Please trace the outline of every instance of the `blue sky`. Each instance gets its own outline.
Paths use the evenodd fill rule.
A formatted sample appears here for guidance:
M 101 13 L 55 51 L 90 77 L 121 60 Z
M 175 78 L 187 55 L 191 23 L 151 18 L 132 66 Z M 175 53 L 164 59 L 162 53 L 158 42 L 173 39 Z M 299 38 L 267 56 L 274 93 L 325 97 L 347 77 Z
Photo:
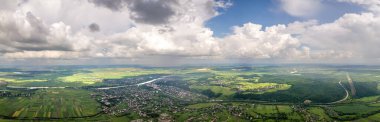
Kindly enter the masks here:
M 288 14 L 282 10 L 280 4 L 279 0 L 232 0 L 233 5 L 229 8 L 225 9 L 218 9 L 221 15 L 215 17 L 210 20 L 205 25 L 209 27 L 214 31 L 214 35 L 218 37 L 222 37 L 230 33 L 231 33 L 231 27 L 244 24 L 249 22 L 266 26 L 281 24 L 286 24 L 291 23 L 295 21 L 304 21 L 312 19 L 318 20 L 319 23 L 327 23 L 332 22 L 346 13 L 357 13 L 364 10 L 359 6 L 354 4 L 338 2 L 334 0 L 323 0 L 323 8 L 318 13 L 318 14 L 312 17 L 302 18 L 304 17 L 295 17 Z

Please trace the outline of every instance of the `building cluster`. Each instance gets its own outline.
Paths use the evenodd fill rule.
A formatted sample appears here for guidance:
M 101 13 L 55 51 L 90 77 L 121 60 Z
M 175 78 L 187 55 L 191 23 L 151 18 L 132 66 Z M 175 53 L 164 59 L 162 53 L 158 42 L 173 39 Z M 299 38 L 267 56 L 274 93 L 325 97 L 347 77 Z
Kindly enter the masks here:
M 194 100 L 206 99 L 207 97 L 184 89 L 173 86 L 161 84 L 159 83 L 165 82 L 171 79 L 170 77 L 165 77 L 155 81 L 156 82 L 150 82 L 140 86 L 134 85 L 127 85 L 123 87 L 116 87 L 108 89 L 95 89 L 97 94 L 92 94 L 93 97 L 97 99 L 98 102 L 102 104 L 102 109 L 105 113 L 118 116 L 127 114 L 132 112 L 137 114 L 142 117 L 158 117 L 161 113 L 166 112 L 174 113 L 178 112 L 186 105 L 190 102 Z M 159 78 L 156 76 L 147 76 L 144 78 L 134 78 L 128 80 L 140 80 L 145 79 L 145 81 L 154 78 Z M 114 79 L 112 82 L 116 82 Z M 142 81 L 137 81 L 140 83 Z
M 1 91 L 0 92 L 0 97 L 31 97 L 34 93 L 35 95 L 35 93 L 31 91 L 32 92 L 16 92 L 3 90 Z

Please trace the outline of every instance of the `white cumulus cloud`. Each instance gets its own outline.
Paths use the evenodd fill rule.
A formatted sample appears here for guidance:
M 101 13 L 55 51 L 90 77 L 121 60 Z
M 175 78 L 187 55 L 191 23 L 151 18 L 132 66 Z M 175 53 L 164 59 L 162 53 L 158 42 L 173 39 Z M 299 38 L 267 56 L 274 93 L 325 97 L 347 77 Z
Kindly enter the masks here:
M 292 16 L 301 17 L 311 17 L 317 14 L 320 10 L 322 6 L 321 0 L 280 0 L 280 5 L 281 9 L 287 13 Z

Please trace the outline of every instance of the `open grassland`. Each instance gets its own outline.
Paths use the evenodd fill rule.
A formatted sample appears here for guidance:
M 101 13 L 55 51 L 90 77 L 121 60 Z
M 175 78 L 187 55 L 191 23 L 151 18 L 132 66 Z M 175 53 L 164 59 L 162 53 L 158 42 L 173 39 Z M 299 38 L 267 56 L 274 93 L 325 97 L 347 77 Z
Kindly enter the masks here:
M 334 118 L 337 118 L 343 120 L 354 120 L 362 118 L 366 118 L 379 112 L 380 112 L 380 107 L 378 106 L 371 106 L 363 104 L 344 104 L 346 105 L 342 105 L 333 107 L 333 110 L 340 116 L 334 116 Z
M 257 105 L 253 105 L 250 109 L 250 111 L 252 111 L 259 114 L 264 115 L 269 115 L 274 114 L 278 112 L 275 105 L 263 105 L 255 104 Z
M 285 84 L 269 83 L 256 83 L 242 82 L 238 82 L 236 85 L 237 89 L 244 91 L 258 91 L 260 93 L 270 92 L 274 92 L 280 90 L 285 90 L 290 88 L 292 86 L 290 85 Z
M 365 103 L 374 102 L 378 101 L 380 98 L 380 96 L 371 96 L 369 97 L 365 97 L 357 99 L 353 99 L 352 102 L 361 102 Z
M 256 104 L 244 105 L 243 103 L 239 105 L 242 106 L 247 107 L 246 112 L 251 114 L 253 117 L 258 118 L 268 118 L 269 120 L 274 119 L 272 120 L 276 120 L 276 118 L 282 120 L 287 120 L 291 121 L 292 120 L 297 121 L 302 120 L 301 116 L 294 112 L 290 105 L 268 105 Z
M 227 87 L 219 86 L 190 86 L 191 89 L 193 89 L 201 91 L 208 90 L 208 89 L 212 91 L 213 93 L 220 94 L 225 97 L 226 96 L 227 96 L 231 95 L 235 93 L 236 92 L 231 89 Z
M 60 118 L 77 117 L 88 116 L 93 115 L 99 112 L 99 104 L 94 100 L 90 96 L 91 92 L 86 91 L 82 90 L 70 89 L 51 89 L 47 90 L 38 90 L 35 94 L 30 97 L 18 97 L 0 98 L 0 114 L 2 115 L 9 116 L 17 118 Z
M 191 120 L 196 121 L 209 121 L 213 120 L 220 121 L 232 121 L 230 122 L 239 121 L 277 121 L 281 120 L 282 121 L 301 121 L 302 117 L 297 114 L 289 105 L 273 105 L 251 104 L 239 102 L 231 102 L 229 103 L 203 103 L 195 104 L 187 106 L 191 111 L 186 113 L 176 113 L 176 120 L 181 121 Z
M 48 80 L 40 79 L 34 79 L 26 80 L 20 79 L 6 78 L 1 78 L 0 76 L 0 81 L 11 82 L 12 83 L 16 83 L 31 82 L 45 82 Z
M 355 121 L 356 122 L 375 122 L 380 120 L 380 113 L 377 114 L 376 114 L 369 116 L 370 117 L 360 119 Z
M 197 109 L 210 107 L 218 104 L 216 103 L 197 103 L 199 104 L 195 104 L 187 106 L 187 108 Z
M 380 108 L 376 107 L 370 107 L 365 105 L 359 104 L 348 104 L 350 105 L 345 105 L 337 106 L 333 107 L 334 110 L 338 112 L 350 114 L 363 114 L 374 111 L 380 110 Z

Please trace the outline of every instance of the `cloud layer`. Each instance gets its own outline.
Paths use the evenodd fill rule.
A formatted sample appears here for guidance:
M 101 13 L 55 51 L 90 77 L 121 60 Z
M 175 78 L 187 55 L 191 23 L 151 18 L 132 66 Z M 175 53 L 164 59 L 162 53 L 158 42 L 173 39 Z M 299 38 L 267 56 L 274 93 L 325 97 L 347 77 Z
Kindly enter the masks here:
M 380 31 L 379 0 L 337 0 L 341 2 L 346 2 L 363 6 L 368 10 L 361 13 L 348 13 L 333 22 L 319 24 L 317 20 L 299 21 L 283 25 L 276 25 L 267 27 L 251 22 L 232 28 L 233 32 L 224 37 L 214 37 L 211 29 L 205 26 L 206 22 L 212 18 L 219 15 L 217 9 L 226 8 L 232 5 L 229 1 L 199 0 L 80 0 L 76 1 L 58 0 L 52 0 L 48 2 L 40 0 L 19 1 L 13 0 L 6 0 L 0 6 L 0 54 L 2 58 L 14 59 L 35 58 L 75 59 L 86 58 L 134 58 L 157 57 L 178 57 L 210 59 L 269 59 L 300 60 L 347 59 L 354 58 L 375 59 L 380 58 L 378 45 L 380 45 L 379 37 Z M 290 15 L 300 17 L 308 17 L 318 12 L 321 0 L 279 0 L 282 9 Z M 42 4 L 48 5 L 41 7 Z

